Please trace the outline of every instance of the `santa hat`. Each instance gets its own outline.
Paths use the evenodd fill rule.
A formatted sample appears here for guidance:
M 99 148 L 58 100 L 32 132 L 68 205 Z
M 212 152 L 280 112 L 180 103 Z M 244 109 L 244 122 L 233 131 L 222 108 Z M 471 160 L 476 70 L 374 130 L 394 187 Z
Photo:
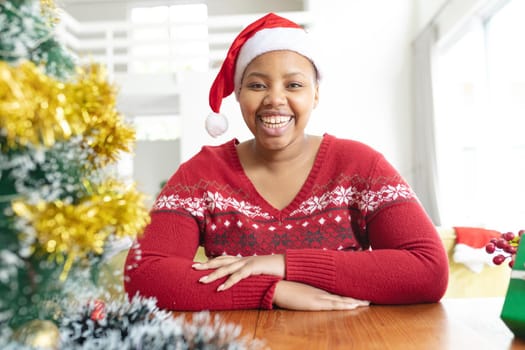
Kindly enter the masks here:
M 319 80 L 319 69 L 315 66 L 314 53 L 306 31 L 299 25 L 287 19 L 273 13 L 269 13 L 246 27 L 234 40 L 230 48 L 218 74 L 211 87 L 209 94 L 209 103 L 212 110 L 206 120 L 206 129 L 211 136 L 216 137 L 224 133 L 228 127 L 227 119 L 220 111 L 222 100 L 233 92 L 238 94 L 242 77 L 246 67 L 254 58 L 267 52 L 279 50 L 290 50 L 298 53 L 310 59 L 316 68 Z

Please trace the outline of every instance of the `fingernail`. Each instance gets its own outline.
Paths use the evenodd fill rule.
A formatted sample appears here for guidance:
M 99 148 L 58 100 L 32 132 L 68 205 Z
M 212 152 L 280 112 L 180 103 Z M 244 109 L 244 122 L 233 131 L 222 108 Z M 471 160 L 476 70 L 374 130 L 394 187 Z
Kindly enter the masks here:
M 200 278 L 199 281 L 200 282 L 205 282 L 208 278 L 208 276 L 204 276 Z
M 197 268 L 200 267 L 201 264 L 200 263 L 196 263 L 190 266 L 193 268 Z
M 223 291 L 225 288 L 224 284 L 221 284 L 217 289 L 218 292 Z

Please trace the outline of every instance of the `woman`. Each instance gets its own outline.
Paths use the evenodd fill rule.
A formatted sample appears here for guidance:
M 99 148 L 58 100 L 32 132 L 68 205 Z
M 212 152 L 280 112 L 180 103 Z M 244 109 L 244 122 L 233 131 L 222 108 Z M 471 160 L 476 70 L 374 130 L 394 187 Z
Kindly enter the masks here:
M 219 146 L 205 147 L 191 159 L 181 165 L 160 193 L 151 212 L 151 223 L 128 254 L 125 283 L 127 294 L 157 298 L 159 307 L 176 310 L 209 310 L 276 307 L 303 310 L 336 310 L 351 309 L 371 303 L 390 304 L 436 302 L 444 295 L 448 279 L 448 263 L 444 248 L 432 223 L 409 186 L 381 154 L 360 142 L 339 139 L 331 135 L 315 136 L 305 134 L 305 127 L 319 99 L 319 69 L 305 31 L 298 25 L 274 14 L 268 14 L 244 29 L 233 42 L 221 69 L 210 90 L 210 106 L 215 113 L 219 112 L 222 99 L 235 91 L 245 123 L 253 135 L 253 139 L 240 143 L 235 139 Z M 213 136 L 224 131 L 226 125 L 216 113 L 208 118 L 207 129 Z M 194 263 L 193 259 L 198 245 L 203 245 L 209 260 L 205 263 Z

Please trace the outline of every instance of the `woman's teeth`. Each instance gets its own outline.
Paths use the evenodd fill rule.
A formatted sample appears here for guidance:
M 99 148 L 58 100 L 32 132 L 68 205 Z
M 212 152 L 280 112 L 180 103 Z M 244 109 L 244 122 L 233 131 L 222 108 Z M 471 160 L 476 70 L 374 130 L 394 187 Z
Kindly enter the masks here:
M 265 125 L 265 127 L 272 128 L 279 128 L 284 126 L 293 118 L 289 116 L 272 116 L 270 117 L 260 117 L 260 119 Z

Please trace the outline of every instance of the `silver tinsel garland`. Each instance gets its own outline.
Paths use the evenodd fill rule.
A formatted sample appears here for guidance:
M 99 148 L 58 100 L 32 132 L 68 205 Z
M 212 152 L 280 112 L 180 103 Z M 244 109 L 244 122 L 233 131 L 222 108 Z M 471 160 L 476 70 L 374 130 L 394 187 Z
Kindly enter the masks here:
M 93 317 L 94 313 L 101 304 L 93 300 L 83 303 L 71 302 L 62 310 L 63 315 L 58 317 L 57 322 L 60 335 L 60 342 L 57 349 L 66 350 L 79 350 L 166 349 L 194 350 L 198 349 L 207 350 L 254 350 L 265 349 L 265 345 L 262 341 L 248 339 L 240 337 L 240 326 L 223 322 L 219 316 L 212 317 L 209 312 L 205 311 L 195 313 L 189 322 L 184 315 L 175 317 L 169 312 L 157 308 L 155 299 L 136 297 L 131 300 L 115 300 L 103 305 L 103 317 Z M 5 350 L 34 349 L 26 344 L 18 342 L 12 339 L 12 334 L 8 329 L 0 330 L 0 348 Z

